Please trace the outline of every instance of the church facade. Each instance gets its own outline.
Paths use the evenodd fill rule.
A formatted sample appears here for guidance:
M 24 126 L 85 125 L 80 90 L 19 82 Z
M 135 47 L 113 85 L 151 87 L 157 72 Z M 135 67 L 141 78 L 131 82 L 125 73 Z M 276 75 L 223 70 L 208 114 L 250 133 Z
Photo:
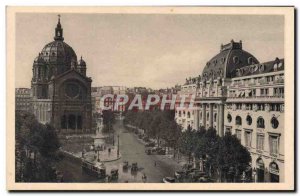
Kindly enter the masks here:
M 92 115 L 91 92 L 91 78 L 86 76 L 86 64 L 82 57 L 78 60 L 75 52 L 68 44 L 64 42 L 63 31 L 59 17 L 55 32 L 54 41 L 46 44 L 34 61 L 32 70 L 33 74 L 31 85 L 32 109 L 39 122 L 52 124 L 60 133 L 73 134 L 79 134 L 92 133 Z
M 234 42 L 233 40 L 229 43 L 221 46 L 220 52 L 209 61 L 207 63 L 201 75 L 195 78 L 187 79 L 186 83 L 182 85 L 179 94 L 188 96 L 195 95 L 194 108 L 187 107 L 191 104 L 187 101 L 185 107 L 181 107 L 177 104 L 175 111 L 175 119 L 178 124 L 182 126 L 183 131 L 189 128 L 197 130 L 201 127 L 208 128 L 214 128 L 219 136 L 224 136 L 226 132 L 230 132 L 238 138 L 251 154 L 253 174 L 256 182 L 284 182 L 284 59 L 275 58 L 272 61 L 261 63 L 252 55 L 242 49 L 242 42 Z

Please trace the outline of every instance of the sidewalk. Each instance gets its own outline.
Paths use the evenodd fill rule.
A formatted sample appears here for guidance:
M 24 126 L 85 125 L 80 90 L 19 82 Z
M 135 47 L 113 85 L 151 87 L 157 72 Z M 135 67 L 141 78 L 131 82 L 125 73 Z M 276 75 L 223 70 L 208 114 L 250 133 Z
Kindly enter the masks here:
M 120 152 L 118 157 L 117 152 L 117 148 L 115 147 L 107 147 L 106 148 L 102 150 L 104 151 L 99 151 L 99 156 L 100 162 L 109 162 L 117 160 L 121 158 L 121 156 Z M 93 151 L 89 151 L 89 152 L 84 153 L 84 157 L 87 161 L 92 162 L 97 162 L 98 160 L 98 152 Z M 109 148 L 112 150 L 109 153 Z

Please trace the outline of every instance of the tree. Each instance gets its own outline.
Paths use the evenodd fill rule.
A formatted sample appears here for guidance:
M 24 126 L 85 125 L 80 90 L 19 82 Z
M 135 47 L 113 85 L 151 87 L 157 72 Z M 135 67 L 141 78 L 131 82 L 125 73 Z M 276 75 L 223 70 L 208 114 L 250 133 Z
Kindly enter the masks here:
M 56 179 L 49 179 L 52 177 L 48 175 L 40 175 L 44 172 L 48 171 L 48 169 L 52 164 L 55 159 L 57 150 L 59 149 L 60 145 L 56 132 L 54 128 L 48 124 L 44 125 L 40 123 L 35 119 L 34 115 L 27 112 L 20 112 L 16 114 L 16 176 L 16 180 L 19 182 L 25 181 L 26 182 L 42 182 L 53 181 Z
M 180 151 L 184 154 L 188 155 L 189 159 L 189 162 L 190 164 L 191 156 L 195 151 L 197 142 L 197 139 L 195 131 L 190 129 L 187 129 L 181 136 L 179 143 L 180 143 L 179 148 L 180 146 Z
M 221 174 L 220 176 L 221 180 L 222 180 L 224 176 L 226 180 L 232 181 L 236 181 L 237 177 L 241 175 L 243 171 L 245 171 L 251 161 L 251 156 L 248 150 L 242 145 L 241 144 L 239 140 L 229 132 L 227 132 L 224 137 L 223 137 L 219 140 L 219 144 L 217 160 L 218 164 L 217 166 Z
M 104 132 L 108 132 L 114 129 L 112 128 L 115 121 L 114 115 L 112 111 L 110 110 L 104 110 L 103 113 L 103 123 L 104 127 L 103 130 Z

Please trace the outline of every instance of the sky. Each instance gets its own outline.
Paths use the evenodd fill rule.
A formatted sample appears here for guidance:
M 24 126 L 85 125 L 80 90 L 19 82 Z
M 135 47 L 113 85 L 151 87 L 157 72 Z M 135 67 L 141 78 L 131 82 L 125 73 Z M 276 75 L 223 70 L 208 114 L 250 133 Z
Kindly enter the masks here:
M 60 13 L 62 26 L 64 31 L 64 41 L 72 47 L 77 54 L 78 60 L 81 55 L 87 64 L 87 75 L 93 79 L 92 86 L 104 86 L 115 85 L 131 87 L 138 86 L 150 87 L 155 89 L 171 87 L 185 82 L 185 78 L 199 76 L 207 62 L 220 51 L 220 45 L 229 43 L 231 39 L 243 42 L 243 49 L 251 53 L 261 62 L 273 60 L 277 57 L 284 58 L 284 16 L 272 15 L 195 15 L 137 14 L 68 14 Z M 15 83 L 16 87 L 30 87 L 33 61 L 46 44 L 53 41 L 54 32 L 57 22 L 57 14 L 39 13 L 17 13 L 16 18 L 16 79 Z

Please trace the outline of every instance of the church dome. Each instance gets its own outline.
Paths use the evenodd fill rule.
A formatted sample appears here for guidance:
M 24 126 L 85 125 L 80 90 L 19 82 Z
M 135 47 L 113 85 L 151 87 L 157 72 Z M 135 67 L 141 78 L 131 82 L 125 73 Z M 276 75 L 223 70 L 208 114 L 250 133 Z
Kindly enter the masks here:
M 50 75 L 54 74 L 55 76 L 64 73 L 64 72 L 69 70 L 72 68 L 77 68 L 77 56 L 75 52 L 71 46 L 64 42 L 63 31 L 62 25 L 61 25 L 60 21 L 60 17 L 59 17 L 57 25 L 55 29 L 55 32 L 54 41 L 51 42 L 45 45 L 42 50 L 34 61 L 34 64 L 42 64 L 46 65 Z M 51 76 L 47 77 L 50 78 Z
M 235 76 L 235 70 L 252 64 L 256 64 L 260 62 L 251 54 L 247 52 L 242 49 L 242 42 L 235 42 L 232 40 L 231 42 L 225 45 L 221 45 L 221 49 L 220 53 L 215 56 L 209 61 L 207 63 L 203 70 L 202 74 L 202 78 L 203 80 L 207 80 L 221 78 L 231 78 Z
M 76 54 L 72 48 L 68 44 L 61 40 L 55 40 L 45 45 L 41 52 L 41 55 L 45 62 L 51 64 L 59 65 L 62 64 L 67 65 L 71 65 L 72 60 L 76 60 L 77 62 L 77 58 Z

